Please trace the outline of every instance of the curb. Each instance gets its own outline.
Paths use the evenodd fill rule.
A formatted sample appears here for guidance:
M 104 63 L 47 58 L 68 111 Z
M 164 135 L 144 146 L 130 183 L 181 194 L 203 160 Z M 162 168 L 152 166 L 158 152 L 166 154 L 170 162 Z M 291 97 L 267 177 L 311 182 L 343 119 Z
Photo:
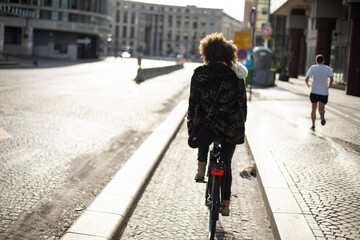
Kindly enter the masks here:
M 290 185 L 286 180 L 286 178 L 278 165 L 271 152 L 271 149 L 262 136 L 262 132 L 257 131 L 257 127 L 260 123 L 258 119 L 248 119 L 247 123 L 251 122 L 251 124 L 247 124 L 246 138 L 253 157 L 256 164 L 257 176 L 264 202 L 270 222 L 273 235 L 275 240 L 314 240 L 316 239 L 306 219 L 306 214 L 301 209 L 294 195 L 296 190 L 296 186 Z
M 70 228 L 61 239 L 64 240 L 99 240 L 119 238 L 128 220 L 141 197 L 141 196 L 168 147 L 178 131 L 184 119 L 187 109 L 187 102 L 183 99 L 173 110 L 163 123 L 155 130 L 117 173 L 109 183 Z
M 178 64 L 167 66 L 162 67 L 146 68 L 139 68 L 136 76 L 135 79 L 136 82 L 139 83 L 146 80 L 147 79 L 162 75 L 167 74 L 180 69 L 184 68 L 184 67 L 183 63 L 176 63 Z

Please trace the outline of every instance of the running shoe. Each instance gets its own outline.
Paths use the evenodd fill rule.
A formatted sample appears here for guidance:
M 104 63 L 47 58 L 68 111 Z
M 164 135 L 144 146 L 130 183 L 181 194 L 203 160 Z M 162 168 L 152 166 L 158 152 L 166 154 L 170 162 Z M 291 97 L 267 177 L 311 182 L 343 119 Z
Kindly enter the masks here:
M 321 118 L 321 124 L 324 126 L 326 124 L 326 120 L 325 119 L 324 114 L 320 114 Z

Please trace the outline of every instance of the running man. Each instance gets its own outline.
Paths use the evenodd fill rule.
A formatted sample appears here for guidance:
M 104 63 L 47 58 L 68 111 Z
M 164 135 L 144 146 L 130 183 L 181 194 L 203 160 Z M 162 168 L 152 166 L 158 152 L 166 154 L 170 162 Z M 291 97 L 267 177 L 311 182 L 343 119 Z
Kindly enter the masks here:
M 315 131 L 316 110 L 319 106 L 319 111 L 321 119 L 321 124 L 324 125 L 326 124 L 325 115 L 324 117 L 325 111 L 325 105 L 327 104 L 328 100 L 329 91 L 328 90 L 331 86 L 333 82 L 333 74 L 332 69 L 324 64 L 325 59 L 322 54 L 317 55 L 315 60 L 316 64 L 311 66 L 309 69 L 305 79 L 306 84 L 308 87 L 312 87 L 310 96 L 310 100 L 312 104 L 312 110 L 311 115 L 312 125 L 311 130 Z M 313 79 L 312 84 L 308 82 L 310 77 Z M 328 82 L 328 78 L 331 80 Z

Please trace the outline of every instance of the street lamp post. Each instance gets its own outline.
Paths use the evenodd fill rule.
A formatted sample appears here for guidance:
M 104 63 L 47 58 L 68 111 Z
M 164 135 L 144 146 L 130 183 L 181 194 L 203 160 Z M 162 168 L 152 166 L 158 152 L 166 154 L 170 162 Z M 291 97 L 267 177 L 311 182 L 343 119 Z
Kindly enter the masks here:
M 267 15 L 267 25 L 271 24 L 270 23 L 270 1 L 272 0 L 268 0 L 268 4 Z M 268 39 L 265 39 L 264 42 L 264 47 L 268 48 Z

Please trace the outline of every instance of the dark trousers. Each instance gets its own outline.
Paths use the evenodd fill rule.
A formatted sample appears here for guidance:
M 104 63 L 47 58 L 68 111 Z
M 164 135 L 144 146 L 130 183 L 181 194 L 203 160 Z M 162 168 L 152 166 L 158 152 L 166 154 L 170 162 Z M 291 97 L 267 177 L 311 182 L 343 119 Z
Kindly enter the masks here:
M 227 143 L 222 143 L 221 146 L 221 158 L 224 162 L 226 164 L 225 175 L 225 180 L 224 199 L 222 200 L 230 200 L 231 192 L 232 177 L 231 164 L 232 159 L 235 149 L 236 145 L 231 144 Z M 198 147 L 198 161 L 203 162 L 207 162 L 209 147 L 209 146 Z

